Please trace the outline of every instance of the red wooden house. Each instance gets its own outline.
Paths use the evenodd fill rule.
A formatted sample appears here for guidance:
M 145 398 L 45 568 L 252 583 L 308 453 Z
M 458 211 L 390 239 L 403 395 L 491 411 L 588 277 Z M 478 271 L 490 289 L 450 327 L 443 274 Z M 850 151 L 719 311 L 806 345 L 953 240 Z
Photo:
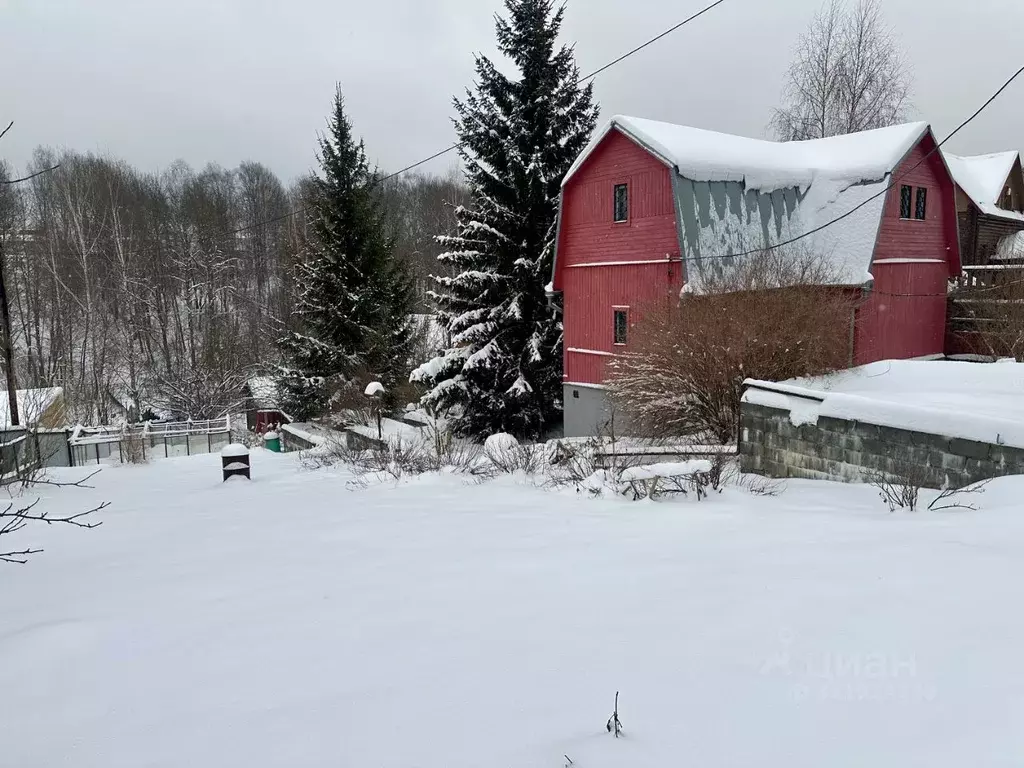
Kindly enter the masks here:
M 565 426 L 567 436 L 590 435 L 607 419 L 606 366 L 616 353 L 629 348 L 630 326 L 643 304 L 679 292 L 687 284 L 699 289 L 702 275 L 734 262 L 733 254 L 746 253 L 808 233 L 842 216 L 840 221 L 800 241 L 800 246 L 830 258 L 837 284 L 865 293 L 851 322 L 851 363 L 862 364 L 882 359 L 919 357 L 943 354 L 947 281 L 960 273 L 959 245 L 953 180 L 928 124 L 918 123 L 821 140 L 782 143 L 732 136 L 635 118 L 616 117 L 592 140 L 563 181 L 552 291 L 563 295 L 565 335 L 564 368 Z

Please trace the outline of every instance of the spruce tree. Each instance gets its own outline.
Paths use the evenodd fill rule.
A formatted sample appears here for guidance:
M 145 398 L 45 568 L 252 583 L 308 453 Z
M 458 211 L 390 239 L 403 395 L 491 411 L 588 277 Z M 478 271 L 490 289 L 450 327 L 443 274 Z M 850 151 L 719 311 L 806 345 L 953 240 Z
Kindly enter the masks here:
M 471 209 L 458 208 L 458 235 L 439 238 L 449 251 L 438 258 L 452 267 L 456 277 L 435 277 L 440 322 L 450 334 L 451 348 L 442 356 L 420 367 L 412 378 L 433 386 L 423 402 L 434 409 L 449 409 L 458 434 L 480 438 L 502 431 L 522 437 L 539 437 L 561 417 L 562 326 L 544 294 L 552 266 L 558 200 L 562 178 L 587 143 L 598 119 L 591 85 L 581 86 L 572 48 L 556 45 L 565 10 L 552 0 L 504 0 L 508 17 L 496 19 L 498 49 L 518 68 L 518 79 L 507 78 L 483 55 L 476 58 L 476 87 L 455 103 L 456 125 L 472 201 Z
M 367 162 L 363 142 L 355 140 L 339 87 L 327 134 L 319 138 L 319 162 L 322 175 L 313 179 L 311 223 L 312 239 L 297 269 L 298 298 L 295 311 L 300 329 L 279 341 L 290 365 L 283 371 L 282 406 L 297 418 L 310 418 L 326 411 L 329 396 L 342 386 L 366 380 L 380 380 L 391 394 L 406 376 L 412 342 L 412 283 L 405 266 L 393 257 L 393 243 L 387 238 L 376 175 Z

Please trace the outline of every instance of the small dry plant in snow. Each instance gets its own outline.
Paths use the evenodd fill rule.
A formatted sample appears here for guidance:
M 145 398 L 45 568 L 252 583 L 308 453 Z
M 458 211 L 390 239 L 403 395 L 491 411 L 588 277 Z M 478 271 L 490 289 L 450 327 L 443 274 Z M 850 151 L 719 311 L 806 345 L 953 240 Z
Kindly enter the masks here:
M 351 468 L 357 477 L 356 485 L 366 485 L 376 480 L 400 480 L 406 477 L 444 471 L 474 475 L 482 473 L 485 462 L 480 446 L 454 439 L 446 429 L 432 425 L 427 427 L 414 439 L 391 437 L 383 447 L 364 449 L 352 448 L 345 440 L 334 440 L 302 454 L 302 465 L 309 469 L 319 469 L 342 464 Z
M 926 471 L 923 466 L 911 464 L 902 464 L 895 473 L 873 472 L 866 474 L 867 481 L 879 491 L 879 496 L 892 513 L 901 510 L 913 512 L 918 511 L 921 493 L 926 481 Z M 930 511 L 943 511 L 954 510 L 977 511 L 978 507 L 967 499 L 968 496 L 983 494 L 990 481 L 987 480 L 961 488 L 944 488 L 925 508 Z
M 537 444 L 521 444 L 512 435 L 500 434 L 488 438 L 483 449 L 483 456 L 490 465 L 489 475 L 512 474 L 536 475 L 543 472 L 547 465 L 547 452 L 545 446 Z M 488 467 L 481 467 L 481 471 L 488 473 Z

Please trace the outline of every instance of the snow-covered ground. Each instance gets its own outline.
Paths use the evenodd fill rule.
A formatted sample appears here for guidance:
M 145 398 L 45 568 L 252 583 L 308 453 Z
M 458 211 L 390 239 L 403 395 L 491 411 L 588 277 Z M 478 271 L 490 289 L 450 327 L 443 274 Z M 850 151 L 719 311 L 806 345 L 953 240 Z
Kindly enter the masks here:
M 46 489 L 48 509 L 77 510 L 102 499 L 114 502 L 96 531 L 29 528 L 14 541 L 47 548 L 27 565 L 0 569 L 0 764 L 20 768 L 172 768 L 537 766 L 595 768 L 766 766 L 784 768 L 1020 766 L 1024 745 L 1024 618 L 1018 615 L 1024 572 L 1023 478 L 997 481 L 974 513 L 888 514 L 871 488 L 796 481 L 778 498 L 757 498 L 735 489 L 704 502 L 629 503 L 540 490 L 507 478 L 477 486 L 448 475 L 350 492 L 344 471 L 302 472 L 295 456 L 253 452 L 253 481 L 222 484 L 216 455 L 104 470 L 94 490 Z M 604 730 L 617 690 L 626 737 L 617 741 Z

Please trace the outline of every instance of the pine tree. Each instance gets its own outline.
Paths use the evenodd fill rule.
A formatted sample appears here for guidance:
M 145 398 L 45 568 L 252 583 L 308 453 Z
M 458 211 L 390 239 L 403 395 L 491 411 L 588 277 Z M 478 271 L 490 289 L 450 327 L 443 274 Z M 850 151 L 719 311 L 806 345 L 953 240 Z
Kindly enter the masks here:
M 343 384 L 366 380 L 380 380 L 391 394 L 406 375 L 412 343 L 412 283 L 405 266 L 393 257 L 393 243 L 389 241 L 377 190 L 377 176 L 368 166 L 362 141 L 356 141 L 344 109 L 344 98 L 339 87 L 327 135 L 319 138 L 321 177 L 314 179 L 311 204 L 311 243 L 297 269 L 299 295 L 295 312 L 302 328 L 279 341 L 291 365 L 283 370 L 282 406 L 299 419 L 323 414 L 329 394 Z
M 496 19 L 498 49 L 518 67 L 519 80 L 508 79 L 483 55 L 476 59 L 477 84 L 462 100 L 455 99 L 456 125 L 472 199 L 471 209 L 457 209 L 458 235 L 439 239 L 450 250 L 438 258 L 455 268 L 457 277 L 435 277 L 439 320 L 451 337 L 451 350 L 414 372 L 413 379 L 433 386 L 423 402 L 437 410 L 451 409 L 453 424 L 459 434 L 478 438 L 505 431 L 521 437 L 537 437 L 561 417 L 562 325 L 548 303 L 544 286 L 550 280 L 559 192 L 562 178 L 587 143 L 598 119 L 591 85 L 581 86 L 572 48 L 555 45 L 565 11 L 552 0 L 505 0 L 507 17 Z

